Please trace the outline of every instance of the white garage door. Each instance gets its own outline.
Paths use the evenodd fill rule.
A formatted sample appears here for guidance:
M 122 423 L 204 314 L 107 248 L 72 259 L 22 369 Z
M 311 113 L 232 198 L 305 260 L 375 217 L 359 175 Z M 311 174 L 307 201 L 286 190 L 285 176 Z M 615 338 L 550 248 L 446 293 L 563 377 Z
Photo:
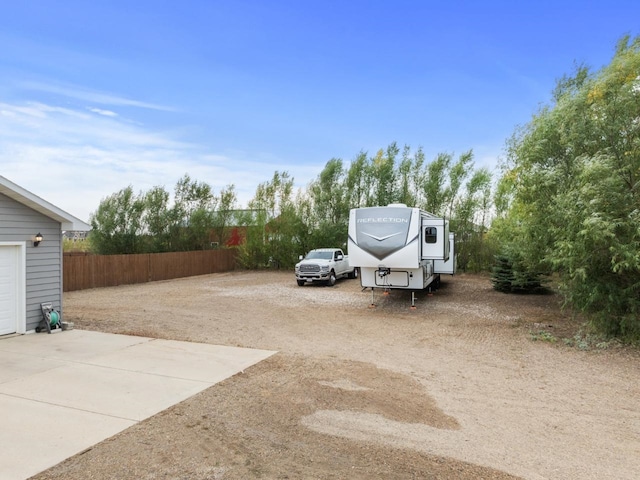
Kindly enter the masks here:
M 14 333 L 17 331 L 18 317 L 18 279 L 19 275 L 18 268 L 19 264 L 18 259 L 18 247 L 14 246 L 0 246 L 0 335 Z

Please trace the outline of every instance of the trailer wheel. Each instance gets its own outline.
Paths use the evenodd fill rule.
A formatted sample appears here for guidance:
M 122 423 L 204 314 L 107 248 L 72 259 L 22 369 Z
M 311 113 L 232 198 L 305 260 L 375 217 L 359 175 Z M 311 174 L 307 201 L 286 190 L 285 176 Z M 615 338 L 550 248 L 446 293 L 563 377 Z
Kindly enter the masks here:
M 334 286 L 336 282 L 336 276 L 334 271 L 332 270 L 329 275 L 329 279 L 327 281 L 327 285 L 330 286 Z
M 301 287 L 302 285 L 303 287 L 306 282 L 303 280 L 297 280 L 297 285 Z

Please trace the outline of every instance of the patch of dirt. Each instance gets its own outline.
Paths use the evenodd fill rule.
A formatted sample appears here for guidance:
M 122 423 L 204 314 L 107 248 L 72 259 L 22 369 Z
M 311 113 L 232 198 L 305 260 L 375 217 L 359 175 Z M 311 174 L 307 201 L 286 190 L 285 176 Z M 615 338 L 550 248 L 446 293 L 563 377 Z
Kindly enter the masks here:
M 437 293 L 417 292 L 413 300 L 409 291 L 362 291 L 358 280 L 341 280 L 333 287 L 311 285 L 298 287 L 291 272 L 233 272 L 155 283 L 65 293 L 65 318 L 80 329 L 273 350 L 280 353 L 32 478 L 37 479 L 362 479 L 557 479 L 635 479 L 640 468 L 640 386 L 640 360 L 636 352 L 617 349 L 583 351 L 566 345 L 579 324 L 560 310 L 556 295 L 505 295 L 493 290 L 487 277 L 468 275 L 446 277 Z

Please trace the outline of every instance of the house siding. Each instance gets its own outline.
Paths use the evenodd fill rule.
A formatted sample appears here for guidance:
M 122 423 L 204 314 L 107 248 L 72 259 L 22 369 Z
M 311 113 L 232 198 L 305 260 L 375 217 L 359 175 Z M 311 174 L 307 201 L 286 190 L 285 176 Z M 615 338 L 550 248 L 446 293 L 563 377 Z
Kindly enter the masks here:
M 44 302 L 51 302 L 56 309 L 62 311 L 62 238 L 61 223 L 54 220 L 0 193 L 0 241 L 26 242 L 26 331 L 32 330 L 36 328 L 42 317 L 40 304 Z M 33 238 L 37 232 L 42 234 L 43 240 L 38 247 L 33 247 Z

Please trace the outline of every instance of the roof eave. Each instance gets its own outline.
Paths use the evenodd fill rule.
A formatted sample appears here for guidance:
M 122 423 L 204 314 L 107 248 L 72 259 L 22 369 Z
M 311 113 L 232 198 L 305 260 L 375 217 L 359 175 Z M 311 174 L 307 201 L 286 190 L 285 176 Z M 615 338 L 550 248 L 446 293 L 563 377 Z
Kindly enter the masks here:
M 2 176 L 0 176 L 0 192 L 10 198 L 52 219 L 61 223 L 62 230 L 79 231 L 87 231 L 91 230 L 91 226 L 87 223 L 68 213 L 19 186 Z

